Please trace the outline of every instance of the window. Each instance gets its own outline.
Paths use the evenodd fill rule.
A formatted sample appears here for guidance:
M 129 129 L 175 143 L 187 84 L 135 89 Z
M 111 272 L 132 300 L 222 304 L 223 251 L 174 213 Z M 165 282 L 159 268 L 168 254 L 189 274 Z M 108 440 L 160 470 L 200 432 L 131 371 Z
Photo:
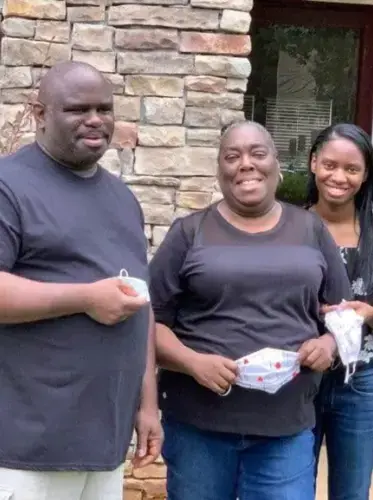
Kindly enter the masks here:
M 362 85 L 362 78 L 370 80 L 373 66 L 373 54 L 368 66 L 361 72 L 361 66 L 367 40 L 363 16 L 355 16 L 352 26 L 346 15 L 348 11 L 343 11 L 342 16 L 338 16 L 338 6 L 332 11 L 328 11 L 323 6 L 309 9 L 291 6 L 286 8 L 273 8 L 273 2 L 256 1 L 261 4 L 253 13 L 252 42 L 253 49 L 251 57 L 252 71 L 245 100 L 245 113 L 247 119 L 253 119 L 265 125 L 272 135 L 278 148 L 281 167 L 287 169 L 304 169 L 306 164 L 309 148 L 318 132 L 330 124 L 341 122 L 356 122 L 363 126 L 370 128 L 372 120 L 372 91 Z M 373 18 L 373 10 L 369 18 Z

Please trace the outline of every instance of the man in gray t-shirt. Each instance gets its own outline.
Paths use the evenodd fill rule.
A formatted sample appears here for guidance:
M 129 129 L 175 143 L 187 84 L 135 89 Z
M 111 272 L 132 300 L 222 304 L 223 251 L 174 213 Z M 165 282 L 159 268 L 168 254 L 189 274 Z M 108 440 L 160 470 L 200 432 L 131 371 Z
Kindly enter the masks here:
M 97 70 L 86 64 L 69 62 L 57 65 L 49 71 L 42 81 L 34 113 L 37 125 L 37 141 L 0 161 L 0 497 L 15 500 L 38 500 L 45 498 L 56 500 L 118 500 L 122 499 L 123 465 L 134 427 L 139 435 L 135 466 L 144 466 L 154 461 L 159 453 L 162 439 L 156 396 L 154 348 L 154 321 L 148 302 L 117 277 L 123 267 L 131 276 L 147 281 L 148 273 L 142 211 L 137 201 L 125 184 L 96 164 L 108 147 L 114 128 L 112 88 L 110 84 Z

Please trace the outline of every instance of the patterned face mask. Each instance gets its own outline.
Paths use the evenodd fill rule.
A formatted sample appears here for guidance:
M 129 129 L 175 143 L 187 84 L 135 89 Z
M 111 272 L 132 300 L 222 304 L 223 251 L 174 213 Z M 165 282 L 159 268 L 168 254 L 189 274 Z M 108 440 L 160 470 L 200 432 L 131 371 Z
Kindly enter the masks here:
M 343 364 L 346 368 L 345 383 L 347 383 L 356 370 L 356 364 L 359 358 L 362 341 L 362 326 L 365 320 L 352 309 L 341 309 L 326 313 L 324 321 L 327 329 L 334 337 L 337 344 L 339 356 Z
M 282 387 L 298 375 L 300 371 L 300 367 L 298 359 L 298 354 L 294 352 L 271 348 L 265 348 L 237 360 L 238 370 L 238 375 L 236 384 L 244 388 L 264 391 L 271 394 L 275 393 Z

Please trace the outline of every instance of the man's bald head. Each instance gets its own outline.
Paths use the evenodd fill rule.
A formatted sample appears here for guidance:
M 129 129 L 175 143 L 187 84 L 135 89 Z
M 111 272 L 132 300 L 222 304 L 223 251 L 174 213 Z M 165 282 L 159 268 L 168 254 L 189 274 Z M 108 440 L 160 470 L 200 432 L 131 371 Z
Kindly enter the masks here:
M 87 63 L 75 61 L 66 61 L 55 65 L 42 77 L 39 88 L 38 97 L 39 102 L 45 105 L 51 104 L 65 88 L 74 87 L 75 81 L 90 81 L 104 84 L 111 88 L 111 83 L 94 67 Z
M 41 80 L 39 90 L 37 102 L 34 107 L 34 113 L 37 124 L 37 139 L 39 143 L 52 157 L 73 169 L 84 169 L 89 168 L 96 163 L 106 150 L 111 139 L 114 127 L 112 85 L 97 69 L 86 63 L 74 61 L 70 61 L 57 64 L 51 68 Z

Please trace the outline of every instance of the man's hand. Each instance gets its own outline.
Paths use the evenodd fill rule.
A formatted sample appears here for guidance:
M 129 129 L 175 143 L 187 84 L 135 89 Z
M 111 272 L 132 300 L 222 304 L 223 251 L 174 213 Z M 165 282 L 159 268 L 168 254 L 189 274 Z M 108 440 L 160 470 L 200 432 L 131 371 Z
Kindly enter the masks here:
M 84 312 L 93 319 L 98 322 L 107 325 L 113 325 L 127 318 L 135 313 L 147 303 L 145 299 L 138 296 L 132 288 L 127 286 L 118 278 L 110 278 L 87 285 L 87 306 Z
M 309 340 L 303 343 L 298 352 L 300 364 L 313 370 L 316 371 L 322 372 L 328 369 L 333 363 L 335 354 L 337 350 L 337 346 L 333 336 L 327 333 L 318 338 Z
M 135 455 L 133 459 L 133 466 L 136 468 L 142 468 L 154 462 L 160 454 L 163 441 L 163 433 L 157 408 L 149 410 L 140 408 L 138 413 L 135 427 L 137 435 L 137 445 Z
M 228 391 L 231 385 L 235 382 L 237 375 L 237 365 L 234 361 L 219 355 L 195 353 L 192 363 L 190 365 L 189 373 L 198 383 L 220 395 L 221 395 Z

